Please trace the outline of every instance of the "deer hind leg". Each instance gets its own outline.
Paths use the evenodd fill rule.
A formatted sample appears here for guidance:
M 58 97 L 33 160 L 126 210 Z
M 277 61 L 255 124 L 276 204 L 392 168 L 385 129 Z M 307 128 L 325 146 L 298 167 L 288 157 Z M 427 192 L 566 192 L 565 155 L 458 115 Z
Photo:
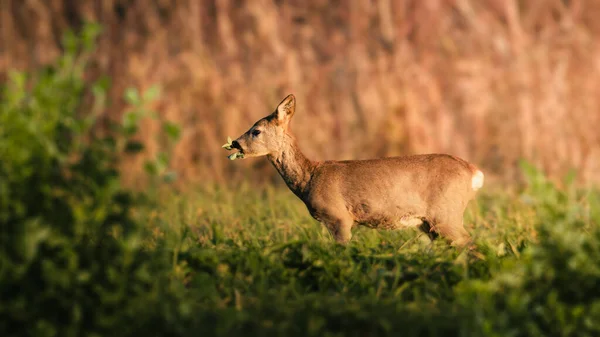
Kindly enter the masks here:
M 435 228 L 427 221 L 423 221 L 423 223 L 417 228 L 420 230 L 426 234 L 432 242 L 433 241 L 440 235 L 435 231 Z
M 455 214 L 443 217 L 436 219 L 435 224 L 435 230 L 443 237 L 447 240 L 453 245 L 463 247 L 472 244 L 470 235 L 465 229 L 464 227 L 462 214 Z

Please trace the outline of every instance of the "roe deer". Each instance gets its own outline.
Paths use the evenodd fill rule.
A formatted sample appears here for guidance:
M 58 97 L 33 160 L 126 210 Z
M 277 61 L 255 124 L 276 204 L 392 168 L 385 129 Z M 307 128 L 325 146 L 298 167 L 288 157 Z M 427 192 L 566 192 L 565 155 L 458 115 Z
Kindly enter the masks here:
M 470 237 L 463 225 L 463 214 L 468 203 L 483 185 L 484 175 L 477 167 L 460 158 L 445 154 L 427 154 L 364 160 L 332 161 L 315 162 L 306 158 L 300 150 L 290 130 L 289 123 L 295 111 L 295 97 L 290 93 L 277 107 L 273 113 L 259 120 L 245 133 L 224 148 L 239 150 L 229 158 L 266 156 L 280 174 L 291 191 L 304 202 L 310 214 L 327 228 L 337 242 L 346 243 L 351 239 L 353 225 L 363 225 L 371 228 L 388 229 L 398 229 L 416 227 L 428 234 L 431 241 L 439 234 L 455 245 L 463 246 L 470 243 Z

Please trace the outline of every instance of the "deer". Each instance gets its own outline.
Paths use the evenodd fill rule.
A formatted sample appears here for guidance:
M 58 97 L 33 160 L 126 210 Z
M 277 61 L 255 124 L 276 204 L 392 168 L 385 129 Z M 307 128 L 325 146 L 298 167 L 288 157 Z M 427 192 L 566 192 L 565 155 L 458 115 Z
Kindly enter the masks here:
M 431 242 L 440 235 L 452 246 L 474 246 L 470 236 L 464 227 L 463 218 L 466 207 L 484 183 L 484 173 L 474 165 L 453 155 L 438 153 L 409 155 L 371 159 L 314 161 L 307 158 L 300 149 L 290 127 L 290 122 L 296 110 L 296 100 L 294 94 L 290 94 L 279 103 L 274 112 L 259 120 L 238 138 L 222 146 L 229 150 L 237 150 L 229 159 L 266 156 L 281 176 L 289 189 L 304 203 L 311 216 L 327 228 L 334 240 L 341 244 L 346 244 L 352 240 L 352 229 L 358 225 L 375 229 L 396 230 L 415 228 L 427 234 Z

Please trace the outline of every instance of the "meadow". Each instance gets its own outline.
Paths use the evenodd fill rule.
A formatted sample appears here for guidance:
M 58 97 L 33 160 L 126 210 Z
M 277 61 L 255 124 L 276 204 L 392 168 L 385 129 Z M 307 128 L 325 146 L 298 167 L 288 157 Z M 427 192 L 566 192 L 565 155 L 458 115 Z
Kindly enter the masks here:
M 1 86 L 0 119 L 0 336 L 357 336 L 388 335 L 417 336 L 597 336 L 600 332 L 600 192 L 596 187 L 581 185 L 573 171 L 561 179 L 548 179 L 543 171 L 523 160 L 518 166 L 523 181 L 509 186 L 488 184 L 466 211 L 465 221 L 478 247 L 472 251 L 463 251 L 438 240 L 431 243 L 416 231 L 378 231 L 357 227 L 350 245 L 336 245 L 325 230 L 309 216 L 303 204 L 279 183 L 255 185 L 251 179 L 225 183 L 177 184 L 177 172 L 170 169 L 171 151 L 181 135 L 180 127 L 148 107 L 161 94 L 158 88 L 142 91 L 130 87 L 123 94 L 125 113 L 121 119 L 103 119 L 110 83 L 104 79 L 89 84 L 85 78 L 87 56 L 93 52 L 97 27 L 91 25 L 79 35 L 65 36 L 66 53 L 52 66 L 33 73 L 13 72 Z M 161 126 L 155 136 L 165 151 L 145 157 L 142 186 L 123 184 L 120 167 L 145 151 L 138 135 L 147 118 Z
M 303 204 L 288 191 L 278 188 L 241 186 L 231 187 L 213 186 L 182 196 L 166 195 L 164 208 L 151 214 L 147 222 L 154 231 L 148 244 L 175 247 L 172 251 L 175 272 L 190 291 L 200 295 L 194 312 L 201 330 L 206 328 L 212 334 L 239 335 L 381 335 L 430 336 L 454 335 L 475 336 L 541 336 L 594 335 L 598 333 L 598 281 L 600 275 L 598 193 L 578 190 L 569 184 L 566 190 L 558 189 L 546 180 L 541 172 L 523 163 L 523 170 L 527 171 L 528 185 L 518 191 L 486 191 L 469 207 L 465 220 L 479 248 L 474 251 L 461 251 L 438 239 L 432 243 L 416 230 L 385 231 L 357 228 L 352 242 L 347 247 L 334 243 L 325 229 L 310 217 Z

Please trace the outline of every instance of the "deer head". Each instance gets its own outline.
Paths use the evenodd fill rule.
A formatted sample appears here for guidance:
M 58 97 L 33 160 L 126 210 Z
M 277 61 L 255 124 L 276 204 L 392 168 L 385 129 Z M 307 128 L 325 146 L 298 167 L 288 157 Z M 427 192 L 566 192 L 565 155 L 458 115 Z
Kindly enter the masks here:
M 248 130 L 238 138 L 231 142 L 230 147 L 239 151 L 243 158 L 270 155 L 274 155 L 284 150 L 284 146 L 289 138 L 289 123 L 295 111 L 295 99 L 294 95 L 290 94 L 279 104 L 273 113 L 259 120 Z

